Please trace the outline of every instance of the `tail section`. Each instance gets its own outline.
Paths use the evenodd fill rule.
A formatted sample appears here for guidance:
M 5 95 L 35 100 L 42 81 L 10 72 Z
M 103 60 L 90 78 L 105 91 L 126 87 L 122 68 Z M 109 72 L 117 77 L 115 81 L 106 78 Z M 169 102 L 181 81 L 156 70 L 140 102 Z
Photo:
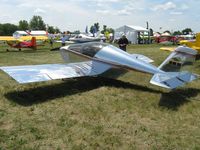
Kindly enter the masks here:
M 170 89 L 173 89 L 180 86 L 184 85 L 184 84 L 192 81 L 198 78 L 199 77 L 198 75 L 187 72 L 166 72 L 164 73 L 158 73 L 154 74 L 154 75 L 151 80 L 150 83 L 155 85 Z
M 188 72 L 182 71 L 184 72 L 176 72 L 178 71 L 182 68 L 182 66 L 186 64 L 191 64 L 187 62 L 193 62 L 195 59 L 197 52 L 197 51 L 191 48 L 184 46 L 179 46 L 170 54 L 158 68 L 164 72 L 156 73 L 154 74 L 150 82 L 151 83 L 155 85 L 170 89 L 173 89 L 177 87 L 181 86 L 198 78 L 199 78 L 199 75 Z M 175 71 L 175 72 L 171 72 L 171 71 Z M 173 66 L 175 65 L 176 67 Z
M 32 37 L 31 42 L 33 48 L 36 49 L 37 45 L 36 44 L 36 37 Z
M 184 46 L 180 46 L 176 48 L 165 60 L 158 68 L 162 70 L 164 69 L 162 68 L 166 67 L 164 66 L 171 62 L 175 62 L 175 64 L 178 63 L 181 65 L 185 63 L 186 62 L 192 62 L 194 61 L 197 54 L 197 51 L 191 48 Z

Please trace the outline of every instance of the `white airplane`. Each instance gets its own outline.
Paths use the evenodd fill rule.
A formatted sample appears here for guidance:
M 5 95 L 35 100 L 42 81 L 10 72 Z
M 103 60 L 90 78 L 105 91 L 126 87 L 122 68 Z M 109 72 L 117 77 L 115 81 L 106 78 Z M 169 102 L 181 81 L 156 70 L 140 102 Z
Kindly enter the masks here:
M 138 71 L 146 73 L 153 74 L 153 76 L 149 83 L 169 89 L 173 89 L 186 83 L 198 78 L 198 75 L 187 72 L 166 72 L 161 69 L 172 59 L 175 58 L 180 58 L 181 60 L 185 60 L 188 58 L 193 58 L 198 52 L 190 48 L 181 46 L 171 53 L 163 63 L 158 67 L 151 64 L 152 60 L 145 56 L 137 54 L 130 54 L 121 50 L 114 46 L 105 43 L 97 42 L 90 42 L 88 43 L 78 44 L 74 44 L 62 47 L 60 50 L 62 56 L 65 62 L 69 62 L 71 63 L 59 64 L 48 64 L 38 65 L 16 66 L 10 66 L 0 67 L 0 69 L 7 73 L 13 78 L 20 83 L 26 83 L 46 81 L 50 80 L 59 79 L 73 78 L 89 76 L 104 76 L 108 72 L 112 70 L 123 70 L 132 71 L 130 70 Z M 73 62 L 75 57 L 76 62 Z
M 101 39 L 99 36 L 94 37 L 83 34 L 78 34 L 80 35 L 76 35 L 76 36 L 69 39 L 69 41 L 71 41 L 75 43 L 79 43 L 92 42 L 96 42 L 94 41 L 98 42 L 102 40 Z
M 82 34 L 78 34 L 73 37 L 71 37 L 67 40 L 65 42 L 67 44 L 79 43 L 94 42 L 100 42 L 101 40 L 100 34 L 96 35 L 98 36 L 92 37 L 94 36 L 89 36 L 89 34 L 84 34 L 80 33 Z M 54 42 L 60 43 L 64 42 L 61 40 L 57 40 L 57 41 Z

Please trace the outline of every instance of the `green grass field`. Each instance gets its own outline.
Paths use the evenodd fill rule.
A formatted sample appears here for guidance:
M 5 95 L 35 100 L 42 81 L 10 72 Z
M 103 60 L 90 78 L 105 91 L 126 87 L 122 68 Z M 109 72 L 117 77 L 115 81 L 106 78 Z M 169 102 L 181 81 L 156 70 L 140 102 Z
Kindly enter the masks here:
M 168 90 L 149 84 L 150 77 L 152 76 L 136 72 L 130 72 L 122 76 L 118 80 L 93 77 L 88 78 L 72 79 L 64 81 L 59 80 L 47 82 L 20 85 L 0 70 L 0 149 L 40 150 L 69 149 L 160 149 L 200 149 L 200 81 L 197 80 L 173 91 Z M 6 46 L 0 45 L 0 66 L 17 65 L 24 65 L 48 63 L 61 63 L 63 62 L 58 51 L 50 51 L 48 46 L 41 48 L 36 51 L 29 50 L 6 52 Z M 170 53 L 159 50 L 160 45 L 130 45 L 127 50 L 131 53 L 138 53 L 143 54 L 155 60 L 155 65 L 159 65 Z M 186 68 L 196 73 L 200 74 L 200 62 L 199 60 L 192 67 Z

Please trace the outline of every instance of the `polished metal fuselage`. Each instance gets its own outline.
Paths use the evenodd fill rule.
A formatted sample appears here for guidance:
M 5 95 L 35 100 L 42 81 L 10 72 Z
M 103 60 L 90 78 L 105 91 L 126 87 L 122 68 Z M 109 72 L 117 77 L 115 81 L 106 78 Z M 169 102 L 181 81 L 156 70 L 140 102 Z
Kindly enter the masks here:
M 163 73 L 163 71 L 159 69 L 155 66 L 153 65 L 137 59 L 135 59 L 128 53 L 116 47 L 111 45 L 106 45 L 108 46 L 102 46 L 102 48 L 92 57 L 88 56 L 78 52 L 71 50 L 67 47 L 65 49 L 66 51 L 74 54 L 80 56 L 80 58 L 83 57 L 97 61 L 103 62 L 117 67 L 118 66 L 123 69 L 134 70 L 138 71 L 152 74 L 159 73 Z

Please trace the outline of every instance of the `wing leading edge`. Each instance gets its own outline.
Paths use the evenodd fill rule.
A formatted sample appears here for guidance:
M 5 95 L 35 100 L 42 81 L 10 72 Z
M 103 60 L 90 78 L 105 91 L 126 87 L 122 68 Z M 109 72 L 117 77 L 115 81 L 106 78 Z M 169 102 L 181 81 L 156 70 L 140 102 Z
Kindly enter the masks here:
M 8 74 L 18 82 L 21 83 L 28 83 L 45 81 L 58 79 L 71 78 L 87 76 L 95 76 L 103 73 L 112 67 L 112 66 L 101 62 L 93 61 L 87 61 L 85 62 L 76 63 L 64 64 L 54 64 L 34 65 L 20 66 L 0 67 L 1 71 L 2 70 Z

